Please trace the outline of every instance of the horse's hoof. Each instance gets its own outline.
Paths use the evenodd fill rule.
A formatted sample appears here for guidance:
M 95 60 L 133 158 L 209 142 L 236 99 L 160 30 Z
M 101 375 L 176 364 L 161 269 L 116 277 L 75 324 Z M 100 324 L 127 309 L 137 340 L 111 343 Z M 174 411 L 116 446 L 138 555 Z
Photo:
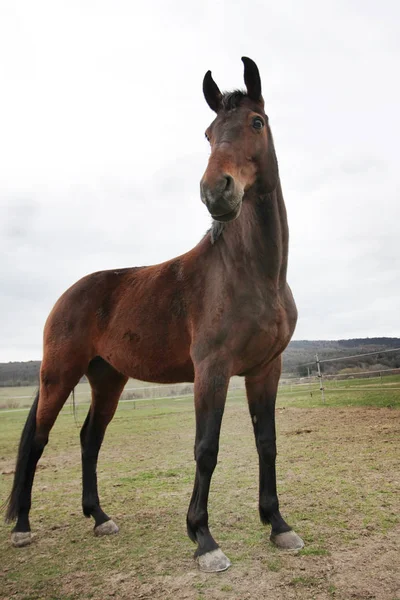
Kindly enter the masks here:
M 299 550 L 304 547 L 304 543 L 302 539 L 292 530 L 279 534 L 271 534 L 270 539 L 273 544 L 277 547 L 284 550 Z
M 119 528 L 118 527 L 112 519 L 109 520 L 94 528 L 94 535 L 97 536 L 111 535 L 119 532 Z
M 29 532 L 13 532 L 11 535 L 11 542 L 14 547 L 22 547 L 31 544 L 32 540 L 32 536 L 31 532 L 27 531 Z
M 210 573 L 213 572 L 221 572 L 227 570 L 231 566 L 231 562 L 221 550 L 218 548 L 214 550 L 206 553 L 197 557 L 196 560 L 201 571 Z

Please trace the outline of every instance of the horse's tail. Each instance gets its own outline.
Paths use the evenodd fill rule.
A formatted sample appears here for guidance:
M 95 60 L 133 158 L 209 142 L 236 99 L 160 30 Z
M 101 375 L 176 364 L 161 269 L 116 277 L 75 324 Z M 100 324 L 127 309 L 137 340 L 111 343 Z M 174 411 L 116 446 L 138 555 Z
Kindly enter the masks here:
M 20 506 L 20 500 L 25 484 L 29 460 L 36 430 L 36 419 L 39 397 L 39 390 L 38 390 L 25 424 L 21 437 L 18 452 L 13 485 L 12 490 L 6 504 L 6 512 L 5 519 L 7 523 L 17 519 Z

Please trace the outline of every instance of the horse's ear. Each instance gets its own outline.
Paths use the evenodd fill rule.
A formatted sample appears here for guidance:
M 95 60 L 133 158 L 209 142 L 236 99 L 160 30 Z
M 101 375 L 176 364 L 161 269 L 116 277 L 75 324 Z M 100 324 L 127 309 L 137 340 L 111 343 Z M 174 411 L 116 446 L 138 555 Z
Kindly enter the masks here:
M 210 69 L 204 76 L 203 85 L 203 91 L 206 101 L 211 109 L 216 112 L 220 109 L 222 97 L 222 95 L 217 85 L 212 78 Z
M 264 102 L 261 91 L 261 81 L 258 68 L 254 61 L 247 57 L 242 57 L 242 61 L 244 64 L 244 79 L 246 86 L 247 90 L 247 94 L 251 100 L 252 100 L 264 106 Z

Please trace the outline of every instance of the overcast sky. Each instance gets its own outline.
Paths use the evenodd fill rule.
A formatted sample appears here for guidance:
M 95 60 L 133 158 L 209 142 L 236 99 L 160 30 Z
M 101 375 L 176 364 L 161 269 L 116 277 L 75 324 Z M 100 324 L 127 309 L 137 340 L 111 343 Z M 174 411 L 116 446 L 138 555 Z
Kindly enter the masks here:
M 400 56 L 400 3 L 383 0 L 222 1 L 120 1 L 0 0 L 0 279 L 0 361 L 40 359 L 43 324 L 59 294 L 82 276 L 95 270 L 158 263 L 191 249 L 210 226 L 210 218 L 199 197 L 199 182 L 210 153 L 203 132 L 214 116 L 202 98 L 202 78 L 209 68 L 221 90 L 243 87 L 242 54 L 253 58 L 259 66 L 265 99 L 276 146 L 290 226 L 289 278 L 299 309 L 299 320 L 294 339 L 331 339 L 374 336 L 400 336 L 399 166 Z

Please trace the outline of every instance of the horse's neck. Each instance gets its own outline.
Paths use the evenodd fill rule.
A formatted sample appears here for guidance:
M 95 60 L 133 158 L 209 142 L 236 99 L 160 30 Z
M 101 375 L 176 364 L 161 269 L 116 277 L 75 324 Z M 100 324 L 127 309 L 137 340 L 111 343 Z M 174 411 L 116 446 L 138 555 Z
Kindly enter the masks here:
M 279 180 L 273 192 L 261 196 L 252 191 L 243 198 L 242 212 L 237 220 L 227 224 L 221 237 L 221 253 L 225 254 L 226 260 L 230 259 L 233 268 L 238 268 L 252 276 L 256 274 L 267 279 L 279 288 L 283 288 L 286 283 L 288 252 L 288 228 L 286 210 Z

